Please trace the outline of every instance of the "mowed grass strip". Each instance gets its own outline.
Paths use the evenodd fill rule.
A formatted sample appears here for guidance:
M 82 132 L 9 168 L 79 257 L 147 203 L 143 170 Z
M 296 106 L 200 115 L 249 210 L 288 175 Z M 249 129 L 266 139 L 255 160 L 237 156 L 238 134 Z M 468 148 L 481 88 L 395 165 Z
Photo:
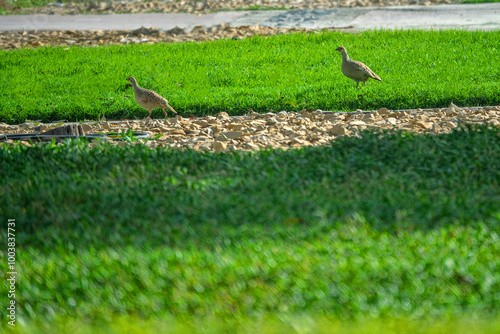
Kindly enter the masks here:
M 402 333 L 411 334 L 430 334 L 445 333 L 468 334 L 493 334 L 498 333 L 500 326 L 500 319 L 457 318 L 432 320 L 426 319 L 420 320 L 405 318 L 394 318 L 372 319 L 357 321 L 344 321 L 328 316 L 317 316 L 295 315 L 293 316 L 267 316 L 251 318 L 247 317 L 240 318 L 229 321 L 222 321 L 212 318 L 199 318 L 181 321 L 172 317 L 163 317 L 159 319 L 141 319 L 133 316 L 119 317 L 108 323 L 100 322 L 91 322 L 62 317 L 50 322 L 32 322 L 15 327 L 12 333 L 26 333 L 35 334 L 71 332 L 76 334 L 95 333 L 102 333 L 153 334 L 157 333 L 178 334 L 192 334 L 201 333 L 206 334 L 229 333 L 276 334 L 301 333 L 334 334 L 398 334 Z
M 106 323 L 118 316 L 149 318 L 170 316 L 185 322 L 214 317 L 223 322 L 238 317 L 252 319 L 264 316 L 330 316 L 341 319 L 404 317 L 413 319 L 464 316 L 489 318 L 497 315 L 500 298 L 500 246 L 499 239 L 500 207 L 500 142 L 499 129 L 483 126 L 456 130 L 446 135 L 427 135 L 362 133 L 360 137 L 338 138 L 331 146 L 287 151 L 266 151 L 251 153 L 219 154 L 146 148 L 142 145 L 115 147 L 105 144 L 90 148 L 84 143 L 33 146 L 13 145 L 0 147 L 0 217 L 17 219 L 17 264 L 23 271 L 19 278 L 18 315 L 27 320 L 50 320 L 58 316 L 80 319 L 100 319 Z
M 181 115 L 200 115 L 213 114 L 223 111 L 233 114 L 242 114 L 251 109 L 260 112 L 317 108 L 325 110 L 368 110 L 386 107 L 390 109 L 444 107 L 453 102 L 459 106 L 500 105 L 500 69 L 498 65 L 500 38 L 500 32 L 449 31 L 369 31 L 358 34 L 337 32 L 301 33 L 268 37 L 257 37 L 241 40 L 221 40 L 213 42 L 115 46 L 88 48 L 84 47 L 27 49 L 0 52 L 0 121 L 12 123 L 27 120 L 72 120 L 96 119 L 105 114 L 108 119 L 131 118 L 144 118 L 148 113 L 134 102 L 132 89 L 126 87 L 128 75 L 134 76 L 142 87 L 154 90 L 167 98 Z M 354 81 L 343 76 L 340 70 L 342 56 L 334 50 L 340 45 L 345 46 L 351 58 L 363 62 L 382 78 L 383 82 L 369 81 L 366 87 L 356 90 Z M 152 117 L 164 117 L 159 110 L 153 113 Z

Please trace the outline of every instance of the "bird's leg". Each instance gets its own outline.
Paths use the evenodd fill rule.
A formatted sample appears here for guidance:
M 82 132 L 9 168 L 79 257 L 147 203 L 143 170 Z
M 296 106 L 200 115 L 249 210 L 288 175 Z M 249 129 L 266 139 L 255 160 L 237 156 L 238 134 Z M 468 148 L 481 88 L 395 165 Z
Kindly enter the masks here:
M 149 118 L 152 113 L 153 110 L 152 109 L 146 118 Z
M 167 112 L 165 111 L 163 107 L 161 107 L 162 110 L 165 116 L 165 118 L 168 118 Z

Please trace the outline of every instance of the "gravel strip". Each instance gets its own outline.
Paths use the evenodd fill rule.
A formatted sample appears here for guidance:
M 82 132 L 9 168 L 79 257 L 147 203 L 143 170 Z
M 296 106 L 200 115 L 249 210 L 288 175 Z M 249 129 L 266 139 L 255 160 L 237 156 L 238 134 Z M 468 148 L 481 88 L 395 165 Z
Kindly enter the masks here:
M 63 4 L 55 2 L 47 6 L 26 8 L 19 8 L 8 6 L 4 3 L 2 8 L 6 8 L 6 14 L 47 14 L 51 15 L 56 14 L 60 15 L 93 14 L 134 13 L 179 13 L 206 14 L 216 11 L 231 10 L 266 9 L 330 9 L 344 7 L 400 6 L 413 5 L 430 5 L 458 3 L 458 0 L 210 0 L 206 1 L 188 0 L 183 0 L 179 1 L 153 1 L 149 2 L 125 1 L 115 1 L 101 2 L 95 1 L 84 3 L 77 3 Z
M 310 32 L 314 30 L 295 28 L 290 29 L 284 28 L 273 28 L 256 26 L 252 27 L 248 26 L 232 27 L 225 24 L 218 25 L 207 28 L 198 25 L 189 31 L 179 28 L 175 28 L 165 32 L 155 28 L 142 28 L 134 30 L 84 31 L 26 31 L 0 32 L 0 50 L 10 50 L 22 48 L 33 48 L 47 46 L 91 46 L 114 45 L 167 43 L 193 41 L 203 41 L 216 40 L 226 38 L 241 39 L 257 35 L 265 35 L 263 36 L 299 32 Z
M 417 134 L 439 134 L 451 132 L 460 122 L 500 126 L 500 106 L 471 108 L 460 108 L 452 104 L 447 108 L 425 109 L 393 111 L 383 108 L 376 111 L 360 111 L 345 113 L 326 112 L 319 110 L 303 110 L 299 112 L 285 112 L 261 114 L 251 112 L 242 116 L 229 116 L 224 111 L 215 116 L 185 118 L 181 116 L 163 120 L 130 120 L 89 122 L 82 125 L 84 133 L 108 133 L 112 131 L 118 133 L 130 130 L 143 133 L 149 133 L 154 140 L 139 140 L 132 142 L 121 141 L 110 143 L 121 146 L 143 144 L 149 147 L 170 147 L 176 149 L 190 149 L 200 151 L 226 152 L 231 151 L 248 151 L 273 148 L 286 150 L 304 147 L 325 145 L 339 137 L 346 136 L 355 136 L 361 131 L 368 129 L 378 129 L 391 131 L 401 130 Z M 36 128 L 42 133 L 57 124 L 43 124 L 30 122 L 18 125 L 8 125 L 0 122 L 0 134 L 11 134 L 34 133 Z M 90 142 L 90 146 L 100 145 L 100 142 Z M 6 140 L 3 145 L 13 143 L 13 140 Z M 30 142 L 22 141 L 24 145 L 30 146 Z

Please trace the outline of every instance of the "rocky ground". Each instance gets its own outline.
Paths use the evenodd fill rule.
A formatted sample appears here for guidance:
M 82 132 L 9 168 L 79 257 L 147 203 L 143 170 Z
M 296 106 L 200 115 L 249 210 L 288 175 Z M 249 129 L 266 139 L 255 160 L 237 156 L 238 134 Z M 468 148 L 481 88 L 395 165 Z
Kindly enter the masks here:
M 54 2 L 47 6 L 26 8 L 19 8 L 12 5 L 6 0 L 0 0 L 0 8 L 8 14 L 57 14 L 61 15 L 90 14 L 141 13 L 147 12 L 166 13 L 180 13 L 205 14 L 211 12 L 225 10 L 267 8 L 308 9 L 329 9 L 343 7 L 389 6 L 410 5 L 430 5 L 455 3 L 459 0 L 215 0 L 211 1 L 207 0 L 153 1 L 149 2 L 123 1 L 63 3 Z M 188 31 L 178 28 L 167 31 L 161 31 L 154 28 L 148 29 L 144 28 L 132 31 L 123 30 L 119 31 L 39 31 L 6 31 L 0 32 L 0 50 L 9 50 L 23 48 L 40 47 L 49 45 L 70 46 L 75 45 L 94 46 L 116 44 L 173 42 L 213 40 L 223 38 L 243 38 L 255 35 L 267 35 L 298 31 L 299 29 L 294 29 L 243 26 L 236 28 L 222 25 L 205 28 L 198 25 L 193 31 Z
M 393 111 L 384 108 L 374 111 L 364 112 L 360 110 L 350 113 L 335 113 L 318 110 L 303 110 L 299 112 L 284 112 L 261 114 L 251 112 L 242 116 L 229 116 L 224 112 L 214 116 L 184 118 L 180 116 L 163 120 L 130 120 L 89 122 L 82 125 L 84 133 L 122 133 L 130 129 L 137 132 L 150 134 L 150 140 L 138 140 L 134 142 L 120 141 L 110 141 L 116 145 L 144 144 L 150 147 L 171 147 L 177 149 L 191 149 L 203 151 L 247 151 L 272 148 L 285 150 L 303 147 L 324 145 L 341 136 L 355 136 L 364 129 L 401 130 L 418 134 L 428 133 L 437 134 L 450 132 L 461 122 L 480 124 L 488 123 L 500 127 L 500 106 L 479 108 L 460 108 L 452 104 L 447 108 L 419 110 Z M 8 125 L 0 122 L 0 134 L 16 134 L 42 132 L 58 125 L 28 122 L 20 125 Z M 11 144 L 13 140 L 7 139 L 3 144 Z M 23 145 L 33 145 L 27 141 L 23 141 Z M 94 141 L 89 145 L 98 145 L 99 141 Z
M 9 50 L 23 48 L 31 48 L 47 46 L 93 46 L 125 44 L 164 43 L 194 41 L 205 41 L 226 38 L 240 39 L 257 35 L 270 35 L 308 31 L 305 29 L 299 29 L 295 28 L 289 29 L 282 28 L 256 27 L 245 26 L 237 27 L 231 27 L 223 24 L 206 28 L 201 26 L 197 26 L 189 32 L 178 27 L 168 31 L 164 31 L 154 28 L 142 28 L 134 30 L 84 31 L 26 31 L 0 32 L 0 50 Z
M 191 0 L 169 1 L 113 1 L 99 1 L 77 2 L 65 4 L 55 2 L 47 6 L 27 8 L 19 8 L 11 5 L 5 0 L 0 0 L 0 8 L 5 8 L 7 14 L 58 14 L 63 15 L 88 14 L 137 13 L 151 12 L 162 13 L 181 13 L 204 14 L 216 11 L 227 10 L 272 9 L 329 9 L 341 7 L 395 6 L 408 5 L 427 5 L 457 3 L 459 0 Z

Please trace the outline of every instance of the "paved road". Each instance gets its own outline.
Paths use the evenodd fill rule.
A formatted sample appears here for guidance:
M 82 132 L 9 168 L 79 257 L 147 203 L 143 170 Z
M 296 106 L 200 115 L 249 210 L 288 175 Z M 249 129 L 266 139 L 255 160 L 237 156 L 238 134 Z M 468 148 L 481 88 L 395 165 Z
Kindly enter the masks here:
M 474 30 L 500 30 L 500 3 L 485 3 L 483 4 L 472 4 L 421 6 L 379 7 L 295 10 L 249 11 L 235 11 L 221 12 L 198 16 L 189 14 L 128 14 L 106 15 L 42 15 L 0 16 L 0 31 L 17 30 L 110 30 L 118 29 L 131 30 L 142 27 L 155 27 L 163 30 L 167 30 L 177 27 L 189 30 L 196 25 L 210 26 L 225 23 L 233 26 L 254 25 L 289 28 L 295 27 L 308 28 L 327 28 L 331 27 L 348 28 L 357 30 L 374 29 L 436 29 L 459 28 Z

